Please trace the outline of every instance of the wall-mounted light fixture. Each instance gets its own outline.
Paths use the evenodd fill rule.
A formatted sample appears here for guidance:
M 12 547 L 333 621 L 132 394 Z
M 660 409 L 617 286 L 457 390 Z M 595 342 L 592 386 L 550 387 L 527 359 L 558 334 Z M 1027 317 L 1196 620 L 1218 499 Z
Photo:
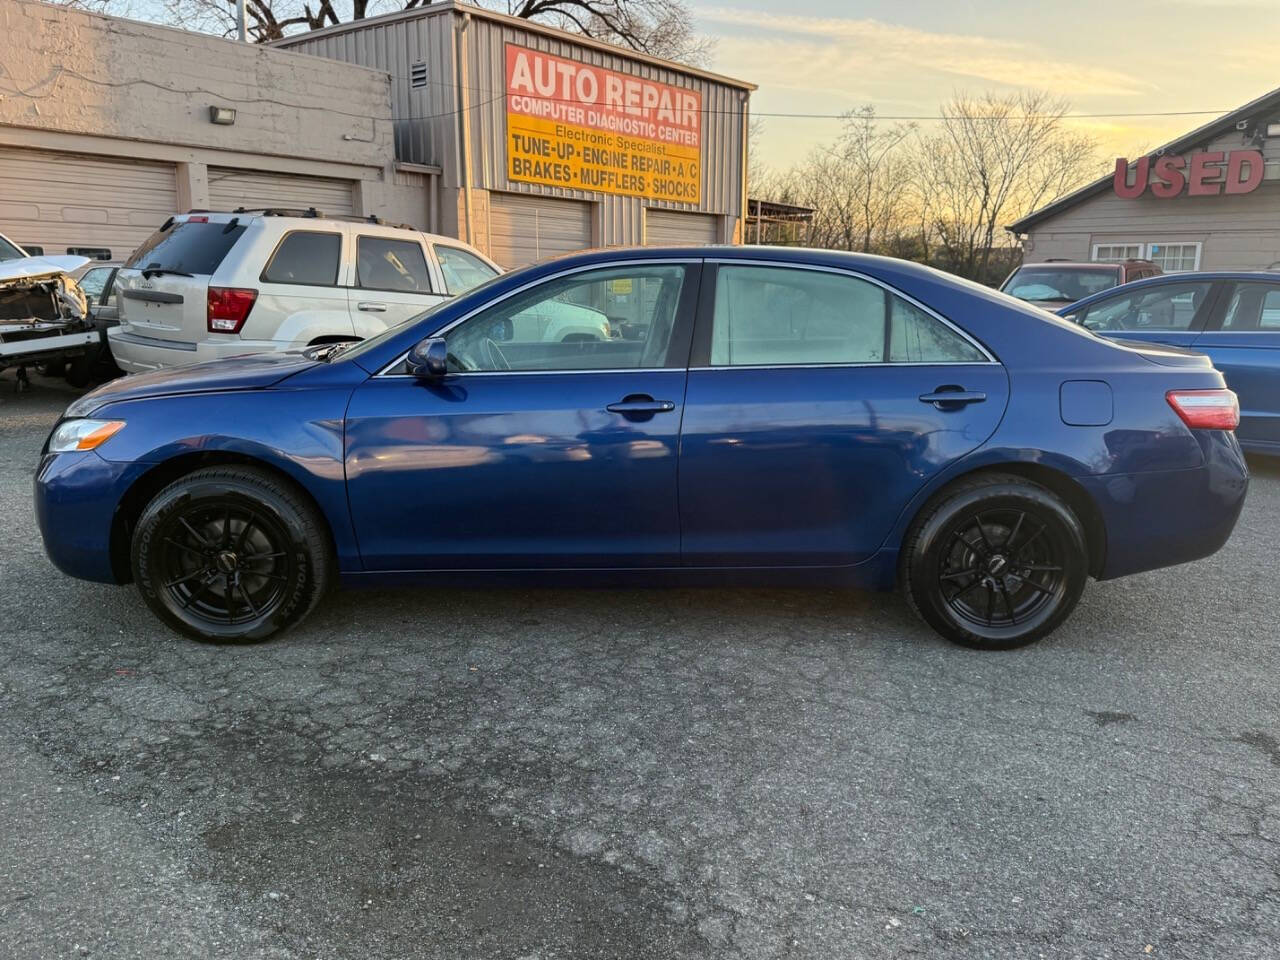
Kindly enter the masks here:
M 1280 123 L 1268 123 L 1266 127 L 1266 137 L 1280 137 Z
M 236 117 L 236 109 L 213 105 L 209 107 L 210 122 L 219 125 L 234 125 Z

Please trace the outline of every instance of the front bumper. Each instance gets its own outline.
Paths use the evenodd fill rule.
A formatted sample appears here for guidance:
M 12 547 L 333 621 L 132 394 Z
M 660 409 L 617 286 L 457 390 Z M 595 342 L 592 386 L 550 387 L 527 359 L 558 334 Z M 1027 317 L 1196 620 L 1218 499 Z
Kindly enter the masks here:
M 44 454 L 34 477 L 34 497 L 37 520 L 48 556 L 58 569 L 76 578 L 107 583 L 120 583 L 128 580 L 128 571 L 112 564 L 112 534 L 121 500 L 131 485 L 150 465 L 142 463 L 115 463 L 104 460 L 95 452 L 73 452 L 61 454 Z
M 113 358 L 118 366 L 127 373 L 138 373 L 178 366 L 185 366 L 212 360 L 254 354 L 281 352 L 297 349 L 298 345 L 291 342 L 246 340 L 231 336 L 221 339 L 192 342 L 168 340 L 142 335 L 117 326 L 107 330 L 108 342 Z
M 1205 460 L 1202 466 L 1191 469 L 1108 475 L 1079 479 L 1099 508 L 1107 532 L 1106 558 L 1099 579 L 1108 579 L 1196 560 L 1213 554 L 1225 544 L 1234 529 L 1245 500 L 1248 484 L 1248 468 L 1236 436 L 1225 432 L 1205 433 L 1202 439 Z

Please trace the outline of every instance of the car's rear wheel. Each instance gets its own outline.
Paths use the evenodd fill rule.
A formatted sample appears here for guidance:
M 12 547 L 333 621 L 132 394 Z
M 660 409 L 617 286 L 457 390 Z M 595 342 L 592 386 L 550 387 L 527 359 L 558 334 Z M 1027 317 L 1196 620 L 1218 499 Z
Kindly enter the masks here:
M 205 468 L 182 477 L 160 491 L 144 509 L 132 538 L 132 563 L 134 578 L 144 599 L 157 616 L 175 630 L 197 639 L 219 642 L 250 642 L 264 639 L 299 622 L 313 609 L 331 582 L 333 562 L 322 520 L 315 509 L 292 485 L 261 469 L 234 466 Z
M 902 588 L 914 610 L 942 636 L 959 644 L 982 649 L 1009 649 L 1030 643 L 1054 631 L 1076 607 L 1088 576 L 1088 549 L 1082 524 L 1069 507 L 1051 491 L 1018 476 L 990 474 L 959 482 L 936 498 L 914 522 L 904 542 L 901 572 Z

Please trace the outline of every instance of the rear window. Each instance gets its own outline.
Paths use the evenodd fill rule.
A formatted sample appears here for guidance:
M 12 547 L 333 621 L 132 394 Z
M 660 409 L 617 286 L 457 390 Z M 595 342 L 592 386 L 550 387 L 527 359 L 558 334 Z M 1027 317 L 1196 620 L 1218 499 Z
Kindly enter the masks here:
M 202 275 L 213 274 L 245 230 L 245 226 L 233 221 L 223 223 L 186 221 L 174 223 L 168 230 L 157 230 L 140 246 L 127 263 L 127 267 L 141 269 L 154 269 Z
M 440 244 L 436 244 L 434 249 L 443 274 L 448 292 L 455 295 L 475 287 L 496 275 L 496 271 L 477 257 L 459 248 Z
M 1028 302 L 1051 301 L 1075 301 L 1118 285 L 1119 281 L 1118 271 L 1115 267 L 1070 269 L 1038 267 L 1023 267 L 1014 273 L 1002 288 L 1003 292 Z
M 27 256 L 23 251 L 0 235 L 0 260 L 21 259 Z M 33 256 L 38 255 L 43 253 L 42 248 L 37 248 L 37 253 L 30 254 Z

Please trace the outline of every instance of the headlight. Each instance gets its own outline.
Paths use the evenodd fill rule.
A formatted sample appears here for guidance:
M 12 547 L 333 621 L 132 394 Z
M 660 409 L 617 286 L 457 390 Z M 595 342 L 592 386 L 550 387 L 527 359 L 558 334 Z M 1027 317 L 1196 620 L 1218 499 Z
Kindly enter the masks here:
M 71 419 L 63 422 L 55 430 L 49 440 L 48 449 L 50 453 L 58 453 L 94 450 L 126 426 L 125 421 L 86 419 Z

